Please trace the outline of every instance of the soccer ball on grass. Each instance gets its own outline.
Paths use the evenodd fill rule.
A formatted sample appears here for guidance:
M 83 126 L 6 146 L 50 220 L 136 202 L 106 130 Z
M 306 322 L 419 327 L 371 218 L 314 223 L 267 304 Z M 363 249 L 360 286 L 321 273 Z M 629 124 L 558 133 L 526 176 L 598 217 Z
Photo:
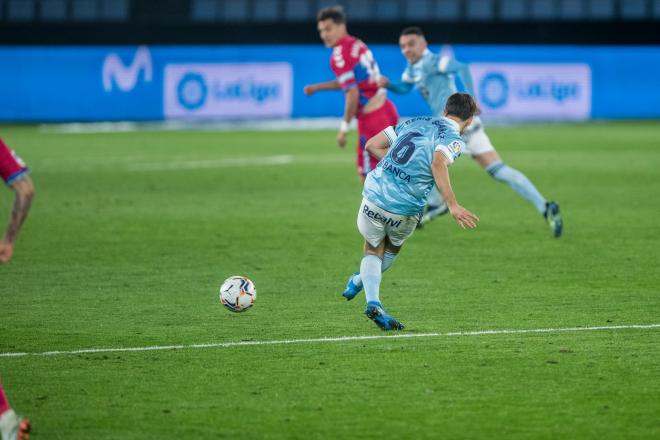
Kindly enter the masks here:
M 256 299 L 256 289 L 253 282 L 246 277 L 242 276 L 232 276 L 224 281 L 220 287 L 219 292 L 219 297 L 222 304 L 229 310 L 233 312 L 242 312 L 252 307 Z

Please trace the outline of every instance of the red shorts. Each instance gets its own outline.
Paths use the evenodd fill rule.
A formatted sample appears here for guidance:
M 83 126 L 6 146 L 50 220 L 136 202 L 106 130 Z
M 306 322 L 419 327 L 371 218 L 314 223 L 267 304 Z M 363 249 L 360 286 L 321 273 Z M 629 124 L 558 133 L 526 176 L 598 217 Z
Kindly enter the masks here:
M 25 164 L 12 150 L 8 148 L 4 142 L 0 138 L 0 177 L 5 181 L 7 185 L 10 185 L 19 179 L 27 173 L 28 169 Z
M 357 148 L 357 157 L 358 173 L 363 176 L 366 176 L 368 172 L 375 168 L 379 160 L 368 153 L 365 149 L 366 142 L 371 138 L 390 126 L 395 126 L 398 122 L 399 117 L 395 106 L 390 100 L 386 99 L 384 105 L 372 112 L 358 116 L 357 121 L 359 140 Z

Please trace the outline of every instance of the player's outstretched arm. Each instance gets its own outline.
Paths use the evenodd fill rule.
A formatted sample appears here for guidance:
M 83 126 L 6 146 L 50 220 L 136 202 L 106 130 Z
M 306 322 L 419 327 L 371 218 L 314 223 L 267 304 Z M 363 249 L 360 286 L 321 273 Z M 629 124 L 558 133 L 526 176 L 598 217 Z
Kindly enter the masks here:
M 308 97 L 319 91 L 332 90 L 337 90 L 341 89 L 341 88 L 337 80 L 328 81 L 319 83 L 311 84 L 305 86 L 303 91 Z
M 458 204 L 449 179 L 448 166 L 449 162 L 442 152 L 435 152 L 432 164 L 432 170 L 435 182 L 448 207 L 449 211 L 456 221 L 463 229 L 468 228 L 475 228 L 477 225 L 478 217 Z
M 359 100 L 359 93 L 357 87 L 350 87 L 344 91 L 345 97 L 345 108 L 342 122 L 336 138 L 338 146 L 343 147 L 346 145 L 346 134 L 351 122 L 357 111 Z
M 380 160 L 386 155 L 390 146 L 390 141 L 388 137 L 383 133 L 385 132 L 381 132 L 368 140 L 364 148 L 373 156 Z
M 378 80 L 379 87 L 383 87 L 397 94 L 406 94 L 410 92 L 413 88 L 415 84 L 402 81 L 392 82 L 386 76 L 381 75 Z
M 459 76 L 461 81 L 465 87 L 467 93 L 468 93 L 474 97 L 476 97 L 474 90 L 473 80 L 470 69 L 468 64 L 458 63 L 460 65 L 459 70 Z
M 34 192 L 34 188 L 30 179 L 27 176 L 10 185 L 15 192 L 15 202 L 10 217 L 9 223 L 3 237 L 0 241 L 0 263 L 6 263 L 11 259 L 15 242 L 22 225 L 29 211 Z
M 474 97 L 475 95 L 472 75 L 468 65 L 450 57 L 444 56 L 439 58 L 439 61 L 437 66 L 440 73 L 453 73 L 457 75 L 465 88 L 465 91 Z

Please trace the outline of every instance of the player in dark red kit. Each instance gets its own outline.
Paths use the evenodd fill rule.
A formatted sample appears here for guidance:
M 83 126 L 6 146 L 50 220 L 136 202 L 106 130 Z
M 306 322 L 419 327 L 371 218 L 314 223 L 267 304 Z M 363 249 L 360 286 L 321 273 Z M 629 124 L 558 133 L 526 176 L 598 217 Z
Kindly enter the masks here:
M 308 85 L 304 89 L 305 94 L 309 95 L 322 90 L 343 90 L 345 97 L 345 108 L 343 118 L 337 136 L 337 142 L 340 147 L 344 147 L 346 143 L 346 135 L 353 117 L 357 118 L 359 139 L 357 150 L 358 172 L 363 182 L 367 173 L 374 168 L 379 161 L 365 150 L 366 141 L 386 128 L 398 124 L 398 113 L 393 103 L 387 99 L 386 89 L 379 87 L 377 82 L 380 75 L 380 71 L 372 53 L 362 41 L 348 34 L 346 26 L 346 16 L 341 6 L 320 9 L 317 17 L 318 31 L 326 47 L 333 48 L 330 60 L 331 67 L 336 76 L 335 80 Z
M 16 239 L 23 223 L 29 211 L 34 192 L 34 188 L 32 183 L 28 176 L 28 169 L 21 159 L 0 139 L 0 176 L 5 182 L 15 193 L 14 203 L 9 222 L 4 234 L 0 240 L 0 264 L 6 263 L 11 259 Z

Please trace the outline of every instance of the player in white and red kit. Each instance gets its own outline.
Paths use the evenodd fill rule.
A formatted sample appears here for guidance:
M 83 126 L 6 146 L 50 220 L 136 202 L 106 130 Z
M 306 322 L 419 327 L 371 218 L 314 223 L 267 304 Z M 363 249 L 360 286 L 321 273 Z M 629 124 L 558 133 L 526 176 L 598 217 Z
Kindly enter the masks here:
M 398 123 L 398 113 L 393 103 L 387 99 L 385 89 L 378 86 L 379 68 L 370 50 L 362 41 L 348 34 L 346 27 L 346 16 L 341 6 L 320 9 L 317 19 L 319 34 L 326 47 L 333 48 L 330 63 L 337 79 L 305 86 L 304 91 L 308 96 L 320 90 L 342 90 L 345 95 L 345 108 L 343 118 L 337 136 L 337 142 L 340 147 L 344 147 L 346 143 L 346 134 L 353 117 L 357 118 L 359 139 L 357 149 L 357 158 L 358 172 L 363 181 L 368 172 L 376 167 L 378 159 L 368 153 L 365 148 L 366 141 L 388 127 Z
M 24 419 L 17 415 L 11 407 L 4 393 L 2 385 L 0 383 L 0 432 L 2 440 L 29 440 L 30 424 L 29 420 Z
M 8 262 L 12 256 L 16 238 L 29 210 L 34 191 L 33 185 L 28 176 L 28 169 L 21 159 L 0 139 L 0 176 L 5 182 L 15 193 L 14 205 L 10 217 L 9 223 L 3 236 L 0 240 L 0 264 Z

